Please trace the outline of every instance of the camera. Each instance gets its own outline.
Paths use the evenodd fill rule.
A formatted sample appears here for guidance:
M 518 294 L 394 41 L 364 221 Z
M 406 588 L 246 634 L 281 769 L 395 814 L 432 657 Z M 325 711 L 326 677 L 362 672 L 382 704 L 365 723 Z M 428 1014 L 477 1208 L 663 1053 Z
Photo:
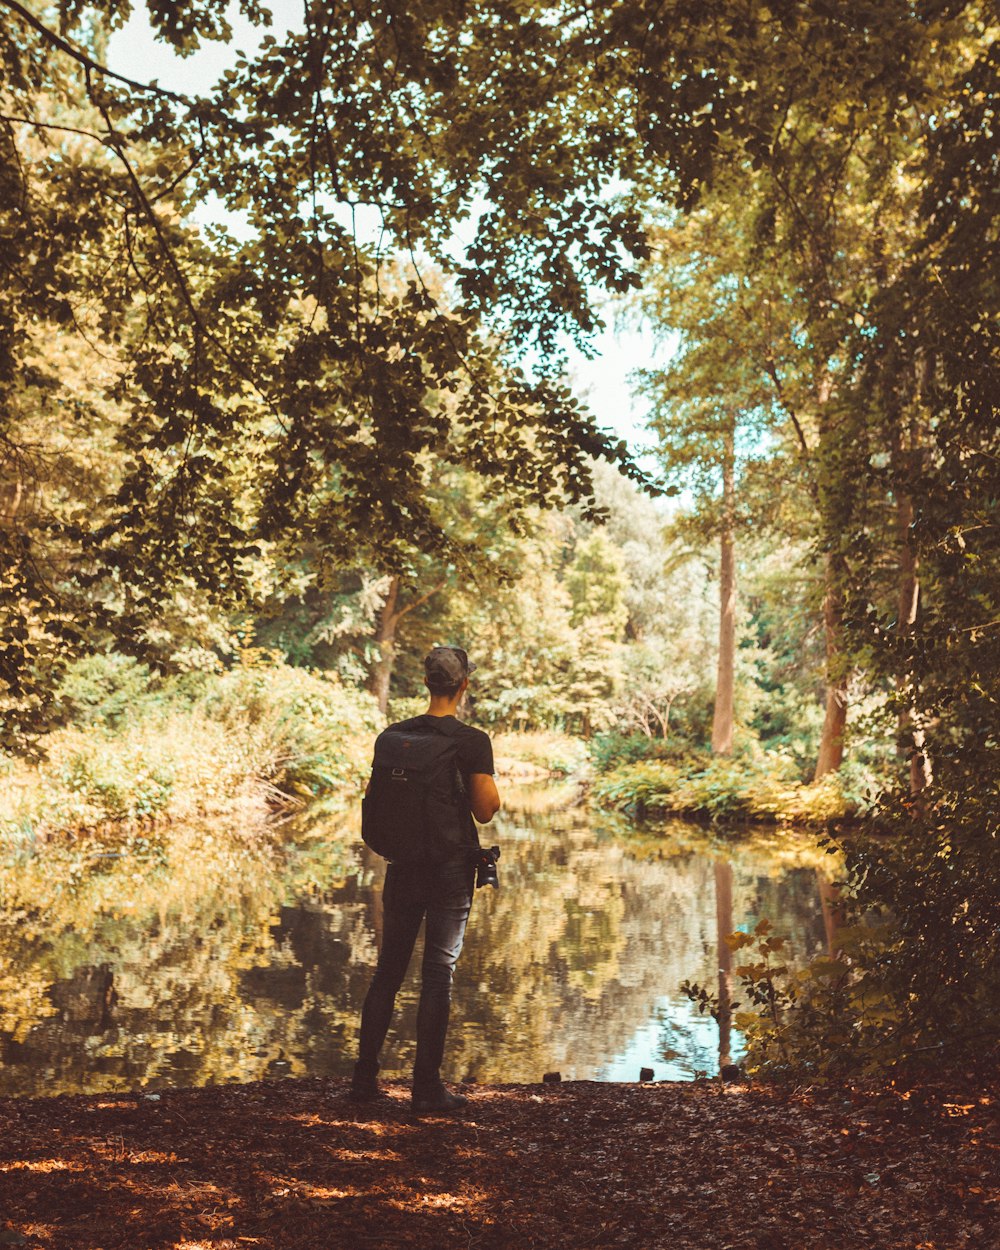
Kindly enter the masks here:
M 476 889 L 489 885 L 496 889 L 500 888 L 496 864 L 500 856 L 500 849 L 497 845 L 489 848 L 480 848 L 476 865 Z

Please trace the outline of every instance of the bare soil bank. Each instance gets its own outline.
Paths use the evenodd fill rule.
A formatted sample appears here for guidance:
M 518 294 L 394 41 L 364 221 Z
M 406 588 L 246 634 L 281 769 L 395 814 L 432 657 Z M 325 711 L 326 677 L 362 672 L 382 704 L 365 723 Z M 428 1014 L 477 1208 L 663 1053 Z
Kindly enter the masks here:
M 462 1119 L 417 1119 L 409 1112 L 407 1088 L 398 1083 L 372 1108 L 351 1105 L 342 1081 L 311 1079 L 168 1092 L 0 1101 L 0 1244 L 39 1248 L 231 1250 L 342 1247 L 426 1247 L 431 1250 L 526 1250 L 533 1247 L 701 1250 L 949 1250 L 1000 1245 L 1000 1137 L 996 1084 L 968 1078 L 909 1085 L 800 1089 L 698 1083 L 642 1085 L 582 1083 L 470 1087 L 470 1107 Z

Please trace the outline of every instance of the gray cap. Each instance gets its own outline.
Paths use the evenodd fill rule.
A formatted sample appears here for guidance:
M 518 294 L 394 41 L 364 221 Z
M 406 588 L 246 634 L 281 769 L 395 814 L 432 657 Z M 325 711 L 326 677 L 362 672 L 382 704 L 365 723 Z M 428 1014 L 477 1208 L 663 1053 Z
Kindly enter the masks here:
M 461 648 L 449 646 L 435 647 L 424 659 L 425 675 L 428 685 L 432 687 L 458 687 L 477 666 L 470 663 L 466 652 Z

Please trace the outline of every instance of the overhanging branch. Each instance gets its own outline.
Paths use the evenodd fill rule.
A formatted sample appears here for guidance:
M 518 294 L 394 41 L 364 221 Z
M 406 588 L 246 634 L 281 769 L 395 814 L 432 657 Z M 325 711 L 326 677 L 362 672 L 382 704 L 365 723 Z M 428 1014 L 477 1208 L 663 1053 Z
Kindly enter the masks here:
M 192 104 L 190 98 L 162 87 L 154 83 L 143 83 L 118 73 L 91 58 L 86 52 L 52 30 L 30 11 L 15 0 L 0 0 L 0 4 L 17 15 L 51 45 L 89 70 L 115 80 L 137 91 L 161 96 L 186 105 Z

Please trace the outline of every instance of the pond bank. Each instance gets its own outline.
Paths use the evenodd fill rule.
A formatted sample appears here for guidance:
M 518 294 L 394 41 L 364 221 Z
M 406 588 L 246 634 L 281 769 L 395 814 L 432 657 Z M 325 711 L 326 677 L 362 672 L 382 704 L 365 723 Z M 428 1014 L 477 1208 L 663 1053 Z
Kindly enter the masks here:
M 388 1098 L 371 1109 L 349 1103 L 344 1080 L 304 1079 L 166 1092 L 0 1101 L 0 1242 L 38 1250 L 157 1250 L 161 1247 L 279 1250 L 355 1245 L 490 1250 L 535 1247 L 700 1250 L 943 1250 L 996 1244 L 1000 1206 L 996 1161 L 1000 1145 L 995 1076 L 988 1089 L 965 1077 L 922 1085 L 831 1086 L 813 1089 L 695 1083 L 474 1086 L 462 1119 L 416 1119 L 409 1111 L 406 1085 L 389 1083 Z

